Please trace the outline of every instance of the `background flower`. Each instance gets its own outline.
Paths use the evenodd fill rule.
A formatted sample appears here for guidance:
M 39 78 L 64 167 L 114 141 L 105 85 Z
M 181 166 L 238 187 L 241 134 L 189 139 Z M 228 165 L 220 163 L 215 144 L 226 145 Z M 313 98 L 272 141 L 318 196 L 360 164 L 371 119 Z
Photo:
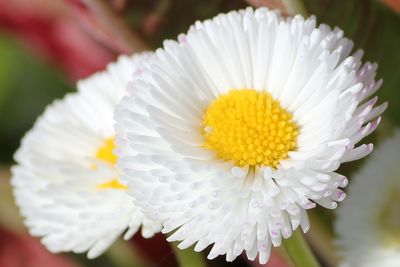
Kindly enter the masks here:
M 147 219 L 133 203 L 126 193 L 126 186 L 121 182 L 115 163 L 117 159 L 113 151 L 115 147 L 113 111 L 125 92 L 125 86 L 132 74 L 140 70 L 140 64 L 149 58 L 147 53 L 130 56 L 120 56 L 116 62 L 108 65 L 105 71 L 99 72 L 83 80 L 77 81 L 78 92 L 70 94 L 48 106 L 43 115 L 39 117 L 34 126 L 21 141 L 21 146 L 15 154 L 16 165 L 12 167 L 12 182 L 16 202 L 32 235 L 42 237 L 42 243 L 52 252 L 72 251 L 76 253 L 88 252 L 88 258 L 98 257 L 124 232 L 124 239 L 129 239 L 141 228 L 142 236 L 149 238 L 160 230 L 160 225 Z
M 343 266 L 358 266 L 363 267 L 380 265 L 384 267 L 389 266 L 393 267 L 398 265 L 400 261 L 400 215 L 399 211 L 400 199 L 399 159 L 400 141 L 400 131 L 397 130 L 393 136 L 389 138 L 377 148 L 375 152 L 368 160 L 365 164 L 354 176 L 350 185 L 347 199 L 337 211 L 337 220 L 335 224 L 335 228 L 338 235 L 337 246 L 338 244 L 339 253 L 343 258 Z

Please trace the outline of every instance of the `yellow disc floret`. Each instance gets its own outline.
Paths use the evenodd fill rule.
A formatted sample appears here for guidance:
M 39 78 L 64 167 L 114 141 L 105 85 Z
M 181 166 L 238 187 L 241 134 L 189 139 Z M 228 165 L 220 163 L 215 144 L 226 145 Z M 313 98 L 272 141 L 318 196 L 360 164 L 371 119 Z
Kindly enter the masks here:
M 104 161 L 112 165 L 115 165 L 117 160 L 117 156 L 113 152 L 115 148 L 115 142 L 114 138 L 107 138 L 104 142 L 104 143 L 97 151 L 95 157 L 99 160 Z M 123 190 L 127 189 L 127 187 L 119 182 L 117 178 L 115 178 L 109 181 L 98 185 L 97 188 L 100 189 L 118 189 Z
M 115 164 L 117 160 L 117 156 L 113 153 L 113 151 L 115 148 L 115 142 L 114 138 L 107 138 L 104 142 L 104 143 L 98 150 L 96 154 L 96 157 L 97 159 L 105 161 L 113 165 Z
M 115 189 L 126 190 L 127 188 L 128 187 L 124 185 L 119 182 L 118 179 L 114 179 L 109 181 L 98 185 L 97 188 L 100 189 L 111 189 L 109 188 Z
M 280 161 L 288 157 L 288 152 L 295 149 L 298 133 L 298 125 L 293 121 L 292 114 L 281 107 L 280 103 L 276 100 L 267 92 L 260 92 L 253 89 L 235 89 L 226 94 L 222 95 L 211 103 L 206 110 L 203 119 L 203 129 L 202 133 L 205 138 L 205 148 L 216 151 L 218 157 L 225 160 L 233 160 L 239 166 L 268 166 L 274 168 L 278 166 Z

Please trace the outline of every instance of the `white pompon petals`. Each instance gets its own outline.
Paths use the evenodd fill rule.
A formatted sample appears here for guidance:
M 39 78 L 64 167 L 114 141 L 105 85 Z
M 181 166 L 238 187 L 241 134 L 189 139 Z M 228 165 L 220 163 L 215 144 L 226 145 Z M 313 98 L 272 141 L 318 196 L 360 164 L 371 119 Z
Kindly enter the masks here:
M 95 159 L 96 151 L 103 145 L 104 139 L 115 136 L 113 115 L 116 106 L 125 93 L 126 84 L 135 72 L 139 71 L 138 65 L 151 55 L 145 54 L 130 56 L 121 56 L 118 61 L 107 66 L 107 70 L 97 73 L 86 79 L 78 82 L 78 92 L 68 94 L 64 99 L 56 101 L 50 105 L 23 139 L 21 146 L 15 154 L 16 165 L 12 169 L 12 182 L 15 198 L 31 234 L 42 237 L 42 243 L 52 252 L 72 251 L 78 253 L 88 251 L 88 258 L 94 258 L 101 254 L 125 231 L 124 238 L 128 239 L 142 226 L 142 236 L 149 237 L 161 230 L 161 225 L 145 218 L 140 209 L 133 204 L 132 199 L 125 190 L 111 189 L 100 189 L 96 186 L 119 177 L 116 167 Z
M 385 267 L 394 267 L 399 266 L 400 260 L 399 241 L 399 228 L 395 229 L 395 232 L 390 232 L 391 229 L 382 224 L 383 216 L 388 209 L 392 214 L 386 214 L 388 220 L 393 220 L 394 225 L 398 225 L 400 219 L 398 211 L 399 206 L 400 178 L 399 180 L 400 166 L 399 154 L 400 148 L 400 130 L 397 130 L 395 134 L 380 145 L 359 172 L 354 175 L 349 188 L 348 196 L 346 200 L 337 211 L 337 219 L 335 223 L 335 228 L 338 236 L 337 245 L 339 253 L 342 257 L 343 261 L 341 266 L 347 266 L 370 267 L 378 266 Z M 391 244 L 387 242 L 388 234 L 390 238 L 397 239 L 397 244 Z
M 282 238 L 289 238 L 299 225 L 305 232 L 310 228 L 306 210 L 319 205 L 333 210 L 346 194 L 338 188 L 346 187 L 347 178 L 335 172 L 341 163 L 359 159 L 371 153 L 372 144 L 356 145 L 376 128 L 386 104 L 375 107 L 376 97 L 370 98 L 382 83 L 374 81 L 377 64 L 361 63 L 362 51 L 350 55 L 353 43 L 344 37 L 340 29 L 332 29 L 325 25 L 317 26 L 314 16 L 306 20 L 302 17 L 284 18 L 277 12 L 263 8 L 255 10 L 249 9 L 219 15 L 213 19 L 196 23 L 187 34 L 179 36 L 179 42 L 167 41 L 132 83 L 116 112 L 119 165 L 122 175 L 137 203 L 150 218 L 164 222 L 163 232 L 172 232 L 169 241 L 181 241 L 179 248 L 185 248 L 195 244 L 195 250 L 200 251 L 212 244 L 209 259 L 226 254 L 226 260 L 231 261 L 245 251 L 249 259 L 254 260 L 258 254 L 260 263 L 268 262 L 271 246 L 280 246 Z M 300 129 L 296 151 L 290 152 L 289 158 L 281 162 L 276 170 L 263 165 L 252 170 L 248 167 L 238 168 L 233 163 L 217 159 L 214 152 L 203 148 L 202 121 L 204 110 L 218 96 L 231 90 L 244 88 L 267 91 L 292 113 Z

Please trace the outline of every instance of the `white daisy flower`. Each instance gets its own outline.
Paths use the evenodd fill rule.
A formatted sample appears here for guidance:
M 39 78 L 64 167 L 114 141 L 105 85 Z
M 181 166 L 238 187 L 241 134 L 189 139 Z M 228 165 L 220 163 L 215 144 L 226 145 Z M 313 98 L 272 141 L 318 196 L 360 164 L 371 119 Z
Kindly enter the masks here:
M 340 29 L 333 30 L 326 25 L 317 26 L 314 16 L 306 20 L 302 17 L 284 18 L 277 12 L 264 9 L 250 9 L 218 15 L 214 19 L 196 23 L 187 34 L 179 36 L 179 42 L 167 41 L 132 83 L 116 112 L 117 127 L 118 165 L 133 196 L 149 218 L 165 222 L 163 232 L 173 232 L 168 241 L 181 241 L 179 248 L 186 248 L 196 243 L 195 250 L 200 251 L 214 243 L 208 259 L 225 254 L 229 262 L 245 251 L 252 261 L 259 253 L 259 262 L 264 263 L 268 261 L 271 245 L 280 246 L 282 237 L 289 238 L 299 224 L 305 233 L 309 227 L 306 210 L 319 205 L 333 210 L 345 195 L 339 188 L 347 185 L 347 178 L 335 172 L 342 163 L 362 158 L 371 152 L 372 144 L 356 146 L 358 142 L 376 128 L 386 104 L 374 108 L 377 98 L 367 99 L 381 86 L 381 81 L 374 81 L 377 64 L 361 63 L 361 50 L 351 56 L 352 42 L 344 37 Z
M 124 94 L 126 84 L 134 72 L 138 70 L 138 64 L 149 57 L 148 53 L 131 57 L 121 56 L 116 63 L 109 64 L 106 71 L 97 73 L 86 79 L 78 82 L 78 92 L 69 94 L 62 100 L 55 101 L 36 122 L 32 130 L 23 138 L 21 146 L 15 155 L 17 165 L 12 168 L 14 192 L 17 204 L 32 235 L 43 237 L 41 242 L 52 252 L 72 251 L 78 253 L 88 251 L 88 257 L 93 258 L 101 254 L 127 229 L 123 238 L 128 239 L 142 226 L 142 235 L 147 238 L 162 229 L 160 224 L 145 218 L 140 210 L 133 204 L 132 199 L 126 192 L 126 185 L 120 181 L 118 172 L 115 165 L 117 158 L 113 152 L 115 135 L 113 114 L 116 106 Z
M 366 164 L 354 177 L 351 182 L 346 202 L 337 211 L 337 219 L 335 223 L 336 231 L 338 235 L 338 241 L 339 253 L 343 256 L 344 266 L 371 267 L 379 266 L 384 267 L 398 267 L 400 264 L 400 208 L 400 161 L 399 157 L 400 145 L 400 131 L 398 130 L 394 136 L 384 142 L 371 157 Z

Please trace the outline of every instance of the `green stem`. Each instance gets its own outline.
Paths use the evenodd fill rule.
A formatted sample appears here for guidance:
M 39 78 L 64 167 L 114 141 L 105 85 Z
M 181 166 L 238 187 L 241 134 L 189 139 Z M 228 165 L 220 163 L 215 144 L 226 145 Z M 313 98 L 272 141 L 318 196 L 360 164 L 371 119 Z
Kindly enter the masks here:
M 207 265 L 204 260 L 203 255 L 202 253 L 196 252 L 194 251 L 192 247 L 182 250 L 177 247 L 178 243 L 174 242 L 171 246 L 175 252 L 175 256 L 178 262 L 180 267 L 207 267 Z
M 290 257 L 296 267 L 321 267 L 313 254 L 304 238 L 303 234 L 297 229 L 290 238 L 283 241 L 286 251 Z
M 149 267 L 153 265 L 137 250 L 136 244 L 131 243 L 118 239 L 113 245 L 106 253 L 106 255 L 113 264 L 113 266 L 118 267 Z
M 304 17 L 308 17 L 309 15 L 302 0 L 283 0 L 284 3 L 286 8 L 287 8 L 287 12 L 291 15 L 299 14 L 303 16 Z
M 311 247 L 319 258 L 326 266 L 330 267 L 339 266 L 339 259 L 334 247 L 333 240 L 334 239 L 333 234 L 329 227 L 323 220 L 322 214 L 320 214 L 314 210 L 308 212 L 309 219 L 312 226 L 307 234 L 307 240 Z

